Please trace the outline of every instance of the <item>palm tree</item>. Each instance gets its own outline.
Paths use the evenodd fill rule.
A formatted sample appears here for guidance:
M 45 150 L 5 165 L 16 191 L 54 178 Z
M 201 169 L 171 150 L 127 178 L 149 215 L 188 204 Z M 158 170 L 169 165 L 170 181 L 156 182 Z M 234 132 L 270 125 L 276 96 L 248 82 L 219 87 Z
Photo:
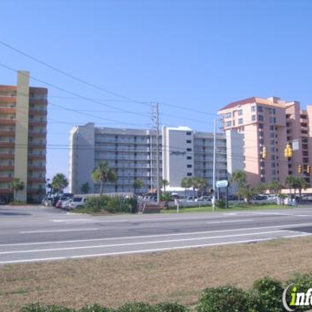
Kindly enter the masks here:
M 293 176 L 287 176 L 285 180 L 285 185 L 288 186 L 290 195 L 291 195 L 291 189 L 294 188 L 295 184 L 296 186 L 296 178 Z
M 202 196 L 204 192 L 208 185 L 208 183 L 206 179 L 204 178 L 198 178 L 198 189 L 202 194 Z
M 136 193 L 136 190 L 142 188 L 144 186 L 144 182 L 140 179 L 139 178 L 135 179 L 133 183 L 134 193 Z
M 238 190 L 237 194 L 240 196 L 242 196 L 247 203 L 251 203 L 250 202 L 252 198 L 256 193 L 255 189 L 254 188 L 250 189 L 251 188 L 247 185 L 244 187 L 240 187 Z
M 193 197 L 195 201 L 195 197 L 196 189 L 198 189 L 200 185 L 200 179 L 197 177 L 192 177 L 190 181 L 191 181 L 190 184 L 191 182 L 191 186 L 193 189 Z
M 58 193 L 63 191 L 68 185 L 69 184 L 67 179 L 64 174 L 60 173 L 58 173 L 53 177 L 51 185 L 53 190 L 53 191 Z
M 168 180 L 164 179 L 162 179 L 160 183 L 162 184 L 160 185 L 164 188 L 164 192 L 166 192 L 166 186 L 168 186 L 170 184 Z
M 88 182 L 86 182 L 82 184 L 80 188 L 81 192 L 84 194 L 88 194 L 90 190 L 90 186 Z
M 295 178 L 295 183 L 294 185 L 295 189 L 298 189 L 300 200 L 301 198 L 302 191 L 303 189 L 305 190 L 308 186 L 308 185 L 305 179 L 300 177 L 299 178 Z
M 254 187 L 254 191 L 258 194 L 263 194 L 266 190 L 268 187 L 267 185 L 263 183 L 260 183 Z
M 13 190 L 14 194 L 14 200 L 17 200 L 17 193 L 19 190 L 23 190 L 25 186 L 24 182 L 19 179 L 21 178 L 14 178 L 10 184 L 10 189 Z
M 247 183 L 247 176 L 245 172 L 241 170 L 237 170 L 232 173 L 231 180 L 232 183 L 236 183 L 238 186 L 238 188 L 245 186 Z
M 278 181 L 272 181 L 272 182 L 268 184 L 268 189 L 274 193 L 275 194 L 280 194 L 282 187 L 281 183 Z
M 185 189 L 185 198 L 186 196 L 186 189 L 191 187 L 192 185 L 192 178 L 190 177 L 186 177 L 184 178 L 183 178 L 180 185 Z
M 236 183 L 238 188 L 237 193 L 238 196 L 242 195 L 243 191 L 243 190 L 240 189 L 246 189 L 247 187 L 247 176 L 245 172 L 241 170 L 237 170 L 232 173 L 231 179 L 231 183 Z
M 96 168 L 92 171 L 91 176 L 94 182 L 96 183 L 101 182 L 100 195 L 102 195 L 104 190 L 104 185 L 106 182 L 110 182 L 112 183 L 117 181 L 117 176 L 116 171 L 108 166 L 108 162 L 104 162 L 102 161 L 100 162 L 99 162 Z

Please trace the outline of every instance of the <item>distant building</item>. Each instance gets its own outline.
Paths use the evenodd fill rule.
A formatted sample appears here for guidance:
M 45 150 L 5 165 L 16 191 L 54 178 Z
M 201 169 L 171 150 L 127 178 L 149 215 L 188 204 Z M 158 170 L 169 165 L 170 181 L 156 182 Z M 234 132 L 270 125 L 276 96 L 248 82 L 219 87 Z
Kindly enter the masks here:
M 39 199 L 45 192 L 46 160 L 47 109 L 47 97 L 48 91 L 44 88 L 29 87 L 29 73 L 25 71 L 18 71 L 18 77 L 17 86 L 10 86 L 0 85 L 0 194 L 3 196 L 13 194 L 9 186 L 13 178 L 18 178 L 25 183 L 25 189 L 17 192 L 18 199 L 22 201 Z
M 94 184 L 90 176 L 97 163 L 101 161 L 107 161 L 110 167 L 116 170 L 119 180 L 114 184 L 106 184 L 104 192 L 133 192 L 133 183 L 136 178 L 143 180 L 144 187 L 137 191 L 142 193 L 157 189 L 157 182 L 156 132 L 149 130 L 110 128 L 97 128 L 92 122 L 83 126 L 74 127 L 70 134 L 69 187 L 71 192 L 80 194 L 82 184 L 88 182 L 91 187 L 90 192 L 99 192 L 99 186 Z M 159 167 L 160 179 L 165 179 L 169 182 L 168 191 L 179 189 L 183 178 L 196 176 L 207 179 L 209 187 L 213 189 L 213 133 L 196 132 L 186 127 L 163 127 L 160 135 L 159 154 Z M 232 157 L 228 158 L 228 151 L 238 154 L 242 153 L 242 135 L 228 132 L 227 139 L 225 134 L 216 134 L 216 180 L 228 179 L 228 168 L 235 169 L 242 169 L 242 163 L 233 162 Z M 236 144 L 239 139 L 241 144 Z
M 309 185 L 311 185 L 311 175 L 310 166 L 312 162 L 312 106 L 307 106 L 307 110 L 301 110 L 299 102 L 295 101 L 288 102 L 276 97 L 272 97 L 267 99 L 253 97 L 231 103 L 219 110 L 218 114 L 222 117 L 222 124 L 225 131 L 233 131 L 242 134 L 244 138 L 243 147 L 243 154 L 235 156 L 241 158 L 244 163 L 244 169 L 247 174 L 249 183 L 252 187 L 259 183 L 268 183 L 274 181 L 279 181 L 284 184 L 286 177 L 290 175 L 304 178 Z M 287 143 L 293 151 L 291 157 L 285 157 L 285 150 Z

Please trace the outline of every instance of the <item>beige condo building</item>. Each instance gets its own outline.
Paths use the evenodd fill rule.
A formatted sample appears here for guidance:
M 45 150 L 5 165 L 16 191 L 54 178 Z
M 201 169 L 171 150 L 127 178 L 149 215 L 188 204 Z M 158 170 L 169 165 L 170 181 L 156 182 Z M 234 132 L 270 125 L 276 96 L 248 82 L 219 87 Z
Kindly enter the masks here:
M 17 78 L 17 86 L 12 86 L 0 85 L 0 196 L 5 197 L 12 196 L 13 192 L 10 188 L 10 184 L 14 178 L 18 178 L 24 183 L 25 188 L 17 192 L 17 200 L 25 201 L 38 200 L 45 192 L 46 160 L 47 111 L 47 96 L 48 92 L 46 88 L 29 87 L 29 72 L 25 71 L 18 71 Z
M 275 97 L 265 99 L 256 97 L 252 97 L 231 103 L 219 110 L 218 113 L 221 117 L 223 129 L 242 133 L 244 138 L 243 143 L 243 155 L 233 155 L 243 160 L 244 164 L 244 169 L 247 174 L 249 185 L 254 186 L 259 183 L 269 183 L 273 181 L 280 181 L 281 184 L 285 184 L 286 177 L 290 175 L 304 178 L 310 187 L 311 185 L 311 173 L 310 166 L 312 162 L 312 106 L 307 106 L 307 110 L 302 110 L 298 101 L 285 101 Z M 285 157 L 285 149 L 288 144 L 292 150 L 291 157 Z

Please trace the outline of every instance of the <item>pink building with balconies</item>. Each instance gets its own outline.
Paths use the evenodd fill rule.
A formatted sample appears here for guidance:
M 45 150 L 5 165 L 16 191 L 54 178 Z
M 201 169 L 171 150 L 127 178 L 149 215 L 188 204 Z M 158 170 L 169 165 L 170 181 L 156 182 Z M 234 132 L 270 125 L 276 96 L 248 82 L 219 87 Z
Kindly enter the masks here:
M 236 131 L 244 134 L 244 140 L 243 155 L 238 155 L 235 157 L 242 157 L 244 164 L 244 169 L 247 174 L 248 182 L 252 187 L 260 183 L 269 183 L 273 181 L 279 181 L 284 184 L 286 177 L 290 175 L 304 178 L 311 187 L 311 179 L 310 166 L 312 162 L 312 106 L 307 106 L 307 110 L 301 110 L 299 102 L 295 101 L 288 102 L 275 97 L 266 99 L 253 97 L 231 103 L 219 110 L 218 113 L 222 118 L 222 122 L 223 130 L 229 130 Z M 285 157 L 284 151 L 288 142 L 292 149 L 292 157 Z

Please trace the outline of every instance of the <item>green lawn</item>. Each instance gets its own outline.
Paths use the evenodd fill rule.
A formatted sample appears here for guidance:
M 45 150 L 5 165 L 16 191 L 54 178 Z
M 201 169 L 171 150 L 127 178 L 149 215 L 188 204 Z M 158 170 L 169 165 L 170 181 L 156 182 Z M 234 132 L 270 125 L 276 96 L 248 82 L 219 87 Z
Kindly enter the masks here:
M 228 209 L 224 208 L 215 208 L 215 210 L 213 211 L 222 212 L 244 211 L 257 210 L 263 210 L 282 209 L 286 208 L 288 209 L 292 209 L 295 207 L 287 205 L 265 204 L 253 204 L 247 205 L 243 204 L 237 205 L 230 205 Z M 180 206 L 179 212 L 181 213 L 198 212 L 213 212 L 212 206 L 210 205 L 208 206 L 202 206 L 186 207 Z M 177 209 L 172 207 L 168 210 L 161 210 L 161 213 L 177 213 Z

